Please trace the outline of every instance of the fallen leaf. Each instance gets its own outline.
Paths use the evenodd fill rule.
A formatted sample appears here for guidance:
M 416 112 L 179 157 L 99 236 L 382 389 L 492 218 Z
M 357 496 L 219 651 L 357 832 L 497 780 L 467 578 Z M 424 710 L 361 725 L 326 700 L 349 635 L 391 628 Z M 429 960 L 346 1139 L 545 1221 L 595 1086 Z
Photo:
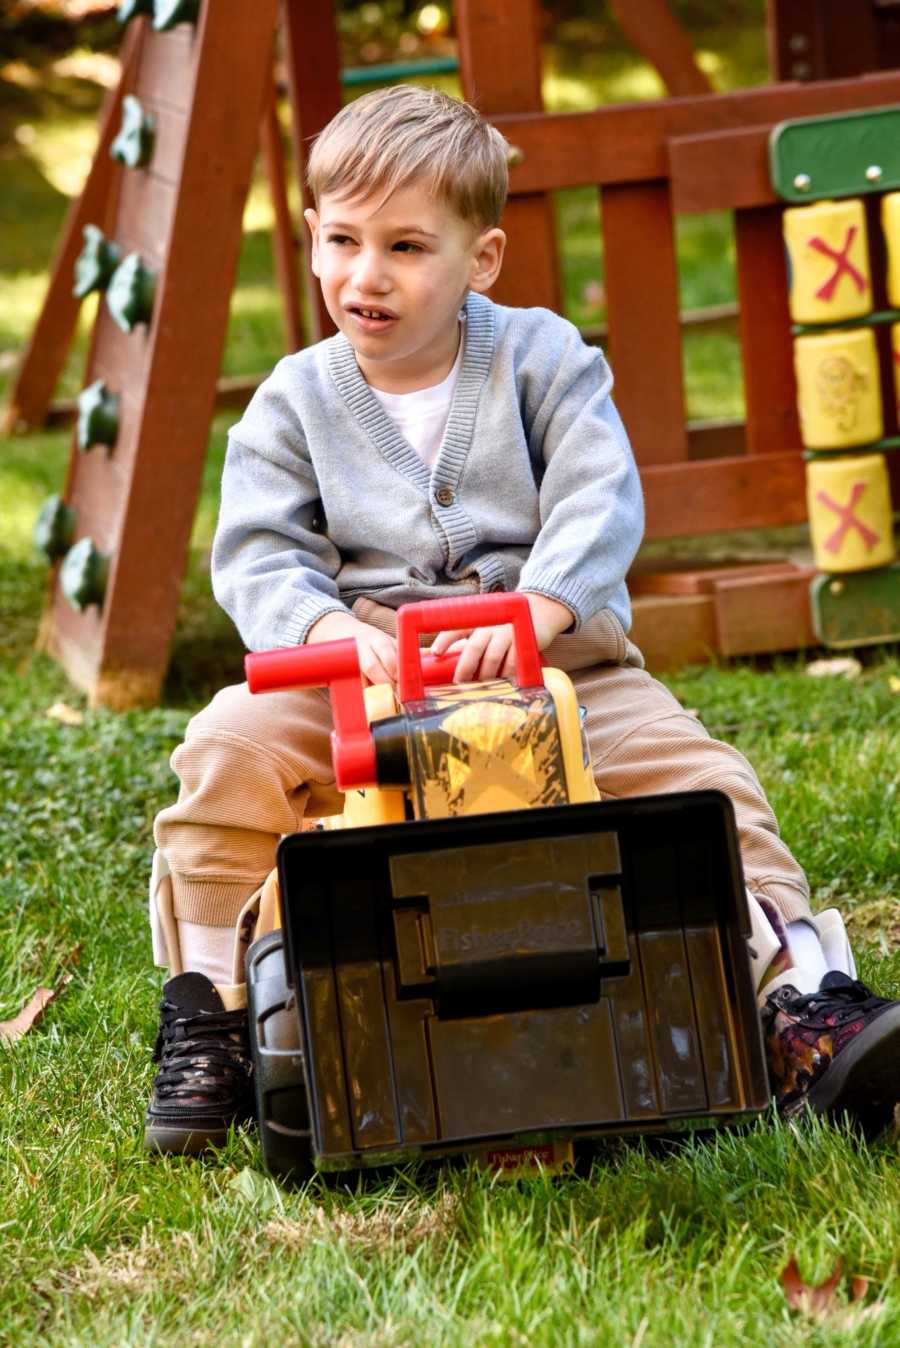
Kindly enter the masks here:
M 44 712 L 47 718 L 56 720 L 63 724 L 70 725 L 82 725 L 84 718 L 83 713 L 62 702 L 56 702 Z
M 49 988 L 39 988 L 30 1001 L 14 1018 L 0 1022 L 0 1042 L 8 1044 L 23 1037 L 40 1019 L 46 1007 L 56 997 L 56 990 Z
M 839 657 L 835 658 L 815 660 L 807 665 L 806 673 L 813 677 L 842 677 L 853 679 L 858 678 L 862 671 L 862 664 L 853 657 Z
M 802 1281 L 795 1258 L 791 1260 L 782 1272 L 781 1279 L 787 1301 L 792 1308 L 812 1317 L 821 1317 L 831 1308 L 843 1268 L 843 1260 L 839 1257 L 829 1278 L 819 1285 L 811 1285 Z

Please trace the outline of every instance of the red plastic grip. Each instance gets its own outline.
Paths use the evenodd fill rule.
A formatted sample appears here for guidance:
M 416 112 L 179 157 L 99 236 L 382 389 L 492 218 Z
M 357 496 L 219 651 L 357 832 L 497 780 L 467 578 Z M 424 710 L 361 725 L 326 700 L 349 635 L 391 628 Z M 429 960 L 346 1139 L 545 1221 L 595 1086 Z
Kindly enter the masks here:
M 399 698 L 402 703 L 424 697 L 425 682 L 418 638 L 423 634 L 455 629 L 510 623 L 514 626 L 516 657 L 516 681 L 519 687 L 544 687 L 541 663 L 528 601 L 524 593 L 506 592 L 420 602 L 403 606 L 397 613 L 399 675 Z
M 329 688 L 334 728 L 331 736 L 332 756 L 337 788 L 343 791 L 377 784 L 375 744 L 367 721 L 357 647 L 353 638 L 307 646 L 292 647 L 250 654 L 245 657 L 245 670 L 250 691 L 254 693 L 292 688 L 325 686 Z

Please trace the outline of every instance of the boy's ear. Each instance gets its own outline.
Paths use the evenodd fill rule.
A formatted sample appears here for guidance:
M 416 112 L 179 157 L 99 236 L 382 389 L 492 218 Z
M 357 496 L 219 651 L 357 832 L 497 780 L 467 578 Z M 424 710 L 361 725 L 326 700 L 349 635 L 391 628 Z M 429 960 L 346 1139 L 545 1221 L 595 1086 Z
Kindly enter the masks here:
M 317 211 L 311 208 L 308 208 L 303 211 L 304 218 L 310 230 L 312 238 L 311 268 L 315 276 L 319 277 L 318 247 L 319 218 Z
M 500 273 L 506 244 L 506 235 L 501 228 L 492 228 L 481 233 L 475 241 L 470 272 L 470 288 L 479 292 L 484 292 L 490 289 Z

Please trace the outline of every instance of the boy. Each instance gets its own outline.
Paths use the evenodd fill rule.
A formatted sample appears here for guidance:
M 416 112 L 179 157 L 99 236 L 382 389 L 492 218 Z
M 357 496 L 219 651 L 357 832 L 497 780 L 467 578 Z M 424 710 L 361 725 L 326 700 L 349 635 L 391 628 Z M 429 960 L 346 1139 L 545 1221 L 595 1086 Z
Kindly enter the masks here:
M 868 1123 L 885 1121 L 899 1096 L 900 1006 L 875 997 L 857 981 L 841 917 L 833 911 L 813 919 L 805 877 L 783 842 L 754 772 L 740 753 L 716 741 L 644 670 L 641 655 L 627 638 L 630 612 L 624 578 L 641 540 L 641 487 L 624 430 L 610 397 L 611 377 L 602 353 L 585 345 L 575 327 L 545 309 L 506 309 L 485 298 L 501 269 L 505 239 L 499 223 L 507 189 L 506 142 L 472 107 L 437 92 L 400 86 L 366 95 L 340 112 L 318 138 L 309 165 L 313 267 L 339 334 L 280 362 L 231 433 L 212 563 L 214 590 L 251 650 L 354 637 L 366 677 L 377 683 L 397 674 L 394 611 L 402 602 L 515 588 L 526 593 L 545 662 L 570 670 L 585 720 L 595 774 L 602 797 L 717 786 L 734 801 L 754 926 L 752 950 L 777 1099 L 784 1110 L 853 1108 Z M 237 924 L 272 866 L 279 836 L 341 808 L 330 770 L 328 702 L 321 690 L 295 690 L 253 699 L 242 685 L 224 690 L 192 722 L 172 762 L 181 784 L 178 802 L 158 816 L 152 900 L 157 948 L 173 975 L 165 986 L 156 1058 L 159 1068 L 147 1117 L 146 1145 L 165 1151 L 197 1151 L 224 1138 L 230 1123 L 249 1113 L 249 1063 Z M 457 681 L 511 672 L 511 631 L 496 627 L 438 634 L 434 650 L 458 649 Z

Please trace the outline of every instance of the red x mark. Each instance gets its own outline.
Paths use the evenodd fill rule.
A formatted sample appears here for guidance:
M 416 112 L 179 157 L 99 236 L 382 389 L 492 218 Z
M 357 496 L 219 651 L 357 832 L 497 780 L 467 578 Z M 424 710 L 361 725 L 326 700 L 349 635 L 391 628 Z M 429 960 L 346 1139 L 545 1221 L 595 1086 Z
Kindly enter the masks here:
M 866 279 L 849 259 L 849 253 L 857 232 L 857 225 L 848 226 L 842 250 L 836 250 L 819 237 L 811 237 L 808 242 L 811 248 L 835 262 L 835 271 L 815 293 L 815 297 L 829 302 L 833 297 L 840 279 L 844 272 L 848 274 L 861 294 L 866 290 Z
M 824 542 L 825 549 L 834 554 L 838 552 L 845 536 L 851 528 L 857 528 L 868 550 L 872 549 L 878 542 L 880 536 L 854 515 L 854 508 L 866 490 L 866 482 L 855 482 L 852 487 L 849 503 L 845 506 L 840 505 L 826 491 L 819 489 L 816 494 L 816 499 L 835 512 L 841 522 L 837 528 Z

